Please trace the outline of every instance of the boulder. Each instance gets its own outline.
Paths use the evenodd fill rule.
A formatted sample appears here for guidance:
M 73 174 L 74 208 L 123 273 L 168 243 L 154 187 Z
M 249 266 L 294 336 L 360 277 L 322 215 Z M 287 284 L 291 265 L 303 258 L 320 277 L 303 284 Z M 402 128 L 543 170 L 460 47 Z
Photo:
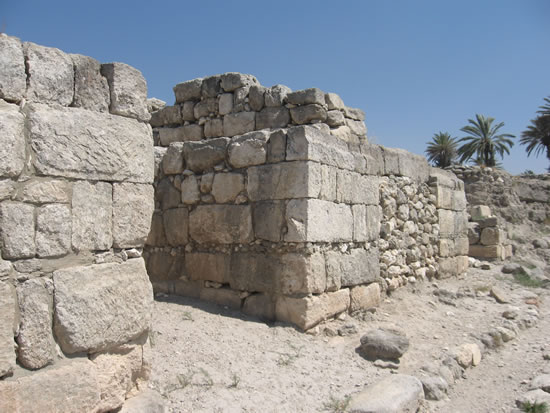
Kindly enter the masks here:
M 445 398 L 448 388 L 448 384 L 446 380 L 441 377 L 437 376 L 431 376 L 427 377 L 422 377 L 421 380 L 426 399 L 431 400 L 441 400 Z
M 365 357 L 369 359 L 398 359 L 409 349 L 409 340 L 402 332 L 391 329 L 377 329 L 367 332 L 361 339 L 361 344 L 358 351 Z
M 531 381 L 530 388 L 532 390 L 536 389 L 540 389 L 546 392 L 550 393 L 550 374 L 544 374 L 537 376 Z

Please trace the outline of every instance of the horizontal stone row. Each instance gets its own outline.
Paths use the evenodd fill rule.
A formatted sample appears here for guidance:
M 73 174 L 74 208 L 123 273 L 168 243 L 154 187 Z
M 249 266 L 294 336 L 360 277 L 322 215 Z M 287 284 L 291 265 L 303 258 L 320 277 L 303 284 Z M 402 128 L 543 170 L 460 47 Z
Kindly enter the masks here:
M 0 202 L 0 236 L 2 240 L 2 255 L 4 259 L 20 259 L 38 257 L 58 257 L 84 250 L 108 250 L 113 247 L 118 248 L 129 248 L 143 246 L 149 231 L 150 219 L 153 209 L 153 187 L 145 184 L 93 182 L 81 181 L 68 182 L 53 179 L 41 180 L 29 180 L 18 190 L 14 191 L 13 198 L 25 200 L 25 202 L 7 200 Z M 51 187 L 56 192 L 48 192 Z
M 287 201 L 262 201 L 247 205 L 214 204 L 197 206 L 192 209 L 185 207 L 170 208 L 154 214 L 150 234 L 146 244 L 153 246 L 179 246 L 194 242 L 200 244 L 244 244 L 260 240 L 275 242 L 369 242 L 377 239 L 380 226 L 380 211 L 377 205 L 350 205 L 315 199 L 294 199 Z
M 113 114 L 137 119 L 146 122 L 151 118 L 147 108 L 147 86 L 144 78 L 138 70 L 123 63 L 112 63 L 102 64 L 90 57 L 73 54 L 67 54 L 56 48 L 47 47 L 28 42 L 23 43 L 17 38 L 0 33 L 0 98 L 12 102 L 26 101 L 77 107 L 93 111 L 108 112 Z
M 195 79 L 174 86 L 176 105 L 165 107 L 152 114 L 151 125 L 158 128 L 161 143 L 166 146 L 167 135 L 179 140 L 197 140 L 205 138 L 232 137 L 256 130 L 283 128 L 288 126 L 315 123 L 324 123 L 335 130 L 335 134 L 350 139 L 366 138 L 366 130 L 364 113 L 358 109 L 346 107 L 338 95 L 331 93 L 326 94 L 318 89 L 314 88 L 293 92 L 287 86 L 279 85 L 268 88 L 262 87 L 254 76 L 237 73 L 228 73 L 200 79 Z M 177 129 L 171 132 L 166 126 Z

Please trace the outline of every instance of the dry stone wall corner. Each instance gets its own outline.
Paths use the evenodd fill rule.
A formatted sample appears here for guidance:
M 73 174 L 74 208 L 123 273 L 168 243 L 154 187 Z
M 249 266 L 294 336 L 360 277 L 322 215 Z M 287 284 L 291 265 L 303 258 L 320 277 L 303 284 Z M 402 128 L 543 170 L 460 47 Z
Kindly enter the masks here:
M 151 321 L 153 294 L 141 252 L 149 232 L 154 203 L 153 196 L 154 156 L 152 131 L 148 121 L 146 83 L 139 71 L 121 63 L 102 65 L 90 57 L 67 54 L 58 49 L 22 42 L 18 38 L 0 35 L 0 411 L 109 411 L 118 409 L 140 380 L 146 380 L 150 369 L 143 356 Z

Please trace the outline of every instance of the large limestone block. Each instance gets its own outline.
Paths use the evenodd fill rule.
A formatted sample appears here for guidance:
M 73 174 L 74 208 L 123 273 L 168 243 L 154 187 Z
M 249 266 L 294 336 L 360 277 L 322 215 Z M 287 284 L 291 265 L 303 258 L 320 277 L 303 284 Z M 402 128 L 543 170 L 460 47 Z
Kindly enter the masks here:
M 164 228 L 163 215 L 159 212 L 154 212 L 151 222 L 151 228 L 147 238 L 146 245 L 152 246 L 163 247 L 166 245 L 167 241 L 165 232 Z
M 285 237 L 285 241 L 290 242 L 344 242 L 353 240 L 353 215 L 350 206 L 317 199 L 293 199 L 288 202 L 286 212 L 286 219 L 288 231 Z
M 28 71 L 28 83 L 26 97 L 29 101 L 45 103 L 57 103 L 64 106 L 68 106 L 73 102 L 74 92 L 74 73 L 73 62 L 69 55 L 56 48 L 47 47 L 28 42 L 25 42 L 23 46 L 26 59 L 25 63 Z
M 267 89 L 263 86 L 259 85 L 252 85 L 249 90 L 249 105 L 252 110 L 257 112 L 261 111 L 264 106 L 265 100 L 265 93 Z M 235 105 L 237 105 L 237 96 L 235 96 Z
M 39 175 L 47 175 L 71 178 L 117 181 L 125 180 L 141 183 L 152 183 L 154 171 L 153 146 L 152 134 L 150 126 L 134 120 L 77 108 L 57 108 L 37 104 L 26 106 L 31 147 L 35 155 L 33 163 Z
M 78 413 L 85 412 L 98 412 L 97 407 L 100 402 L 100 394 L 97 377 L 93 368 L 93 363 L 85 358 L 68 361 L 64 364 L 51 369 L 42 370 L 33 374 L 25 376 L 13 381 L 6 381 L 0 382 L 0 411 L 7 412 L 27 413 L 40 412 Z
M 207 138 L 222 137 L 223 135 L 223 120 L 221 119 L 211 119 L 207 121 L 206 122 L 204 126 L 204 136 Z
M 162 166 L 164 174 L 167 175 L 181 174 L 184 169 L 183 144 L 182 142 L 175 142 L 171 143 L 164 156 L 162 160 Z
M 38 369 L 54 362 L 56 353 L 55 343 L 52 332 L 52 306 L 53 300 L 51 292 L 45 286 L 43 280 L 39 279 L 32 279 L 20 284 L 17 288 L 20 316 L 20 322 L 19 335 L 17 336 L 18 350 L 18 360 L 24 366 L 31 369 Z
M 34 256 L 36 251 L 35 240 L 35 236 L 34 207 L 32 205 L 16 202 L 4 202 L 0 204 L 0 233 L 2 241 L 2 257 L 9 259 L 13 259 L 30 258 Z
M 475 205 L 470 209 L 470 213 L 472 221 L 478 221 L 482 220 L 491 216 L 491 210 L 488 206 L 484 205 Z
M 203 79 L 201 90 L 201 96 L 204 98 L 215 98 L 221 91 L 221 75 L 213 75 Z
M 303 105 L 312 104 L 325 105 L 325 93 L 317 88 L 310 88 L 306 89 L 297 91 L 287 94 L 287 99 L 288 103 L 295 105 Z
M 185 258 L 181 255 L 172 256 L 169 252 L 159 251 L 155 251 L 149 253 L 146 259 L 147 271 L 151 279 L 156 282 L 166 280 L 176 280 L 185 275 Z
M 111 248 L 113 242 L 112 231 L 113 208 L 112 205 L 112 185 L 104 182 L 99 182 L 93 183 L 85 181 L 78 181 L 73 184 L 72 213 L 72 245 L 77 250 L 106 250 Z
M 346 143 L 342 140 L 313 126 L 299 126 L 288 129 L 287 148 L 286 160 L 290 161 L 295 160 L 310 160 L 337 167 L 344 169 L 353 170 L 355 165 L 355 160 Z
M 187 208 L 175 208 L 166 210 L 163 213 L 163 224 L 166 240 L 169 245 L 176 247 L 188 244 L 188 231 L 189 221 Z M 164 246 L 163 244 L 158 243 L 154 244 Z
M 379 253 L 377 249 L 373 249 L 368 251 L 360 248 L 356 248 L 346 253 L 342 253 L 338 251 L 330 251 L 325 254 L 326 260 L 326 264 L 327 278 L 331 280 L 336 280 L 336 283 L 344 287 L 375 282 L 380 277 L 379 258 Z
M 326 93 L 325 96 L 325 101 L 329 110 L 337 110 L 342 111 L 346 108 L 345 107 L 344 103 L 340 96 L 334 93 Z
M 310 255 L 291 253 L 280 255 L 252 253 L 233 253 L 231 257 L 230 285 L 232 289 L 257 292 L 293 294 L 322 293 L 326 287 L 325 261 L 322 253 L 315 253 Z
M 417 155 L 401 149 L 394 149 L 398 152 L 399 171 L 400 175 L 409 177 L 414 179 L 418 182 L 427 182 L 429 175 L 429 165 L 427 161 L 423 156 Z
M 455 233 L 455 214 L 453 211 L 441 209 L 438 209 L 438 213 L 440 233 L 441 237 L 446 238 L 452 237 Z
M 356 242 L 363 242 L 367 241 L 367 222 L 366 218 L 367 206 L 365 205 L 352 205 L 353 223 L 353 240 Z
M 12 373 L 16 363 L 16 357 L 14 341 L 14 335 L 17 321 L 16 314 L 16 299 L 15 288 L 6 282 L 0 281 L 0 378 Z M 1 405 L 1 397 L 0 402 Z
M 355 204 L 378 205 L 379 201 L 379 178 L 374 176 L 362 175 L 355 172 L 343 170 L 338 170 L 337 175 L 336 198 L 338 202 L 342 202 L 350 204 Z
M 292 120 L 295 124 L 301 125 L 310 123 L 323 122 L 327 119 L 327 113 L 326 109 L 322 106 L 317 104 L 309 104 L 307 105 L 294 107 L 290 109 L 290 116 Z
M 19 102 L 23 97 L 26 90 L 26 83 L 25 62 L 22 45 L 19 39 L 15 37 L 8 36 L 2 33 L 0 36 L 0 98 L 10 101 Z
M 247 189 L 250 199 L 254 201 L 300 198 L 312 198 L 319 197 L 323 199 L 335 200 L 336 188 L 336 172 L 328 167 L 317 163 L 297 161 L 298 162 L 288 162 L 250 167 L 248 170 L 248 182 Z
M 166 127 L 154 129 L 158 132 L 160 144 L 164 146 L 169 146 L 171 143 L 176 142 L 197 141 L 202 139 L 204 135 L 203 126 L 196 124 L 192 124 L 179 127 Z
M 242 192 L 245 187 L 243 175 L 236 173 L 219 173 L 214 176 L 211 193 L 217 203 L 230 203 L 234 201 L 238 194 Z
M 53 272 L 55 314 L 54 331 L 63 351 L 70 354 L 83 351 L 96 352 L 120 345 L 138 337 L 150 329 L 153 300 L 153 294 L 143 259 L 139 258 L 120 263 L 112 263 L 75 267 L 60 270 Z
M 345 118 L 345 124 L 349 129 L 352 135 L 354 135 L 360 137 L 365 137 L 367 133 L 367 129 L 365 123 L 362 121 Z
M 377 283 L 372 283 L 364 287 L 363 285 L 354 287 L 350 290 L 350 313 L 361 310 L 376 307 L 381 303 L 381 294 L 380 285 Z
M 195 175 L 191 175 L 186 177 L 181 184 L 181 199 L 184 204 L 188 205 L 197 204 L 200 200 L 200 193 L 199 188 L 198 181 Z
M 24 122 L 24 118 L 23 114 L 19 112 L 19 107 L 13 104 L 9 104 L 0 99 L 0 177 L 16 177 L 21 173 L 24 167 L 26 155 L 25 150 Z
M 74 88 L 74 100 L 72 106 L 79 107 L 95 111 L 104 112 L 108 112 L 110 103 L 110 93 L 107 79 L 101 75 L 101 66 L 100 62 L 90 57 L 76 54 L 70 55 L 74 65 L 74 77 L 75 81 Z
M 61 256 L 70 252 L 71 246 L 71 212 L 69 206 L 64 204 L 50 204 L 37 208 L 36 215 L 36 252 L 39 257 L 50 257 Z
M 113 246 L 119 248 L 142 247 L 149 233 L 151 220 L 154 208 L 154 190 L 152 185 L 144 184 L 122 183 L 115 183 L 113 186 Z
M 62 180 L 45 178 L 35 178 L 24 182 L 20 186 L 16 194 L 15 199 L 19 201 L 28 202 L 36 204 L 53 203 L 69 203 L 70 201 L 71 184 L 69 182 Z
M 255 130 L 255 124 L 256 112 L 240 112 L 236 113 L 230 114 L 224 116 L 223 125 L 223 132 L 224 136 L 232 137 L 237 135 L 241 135 Z
M 239 243 L 248 243 L 253 240 L 252 217 L 250 205 L 199 205 L 189 214 L 189 227 L 190 237 L 195 241 L 199 243 L 220 243 L 224 244 Z
M 215 138 L 199 142 L 185 142 L 183 147 L 185 160 L 187 168 L 195 172 L 203 172 L 211 169 L 216 165 L 224 161 L 226 156 L 226 149 L 231 139 L 225 138 Z
M 267 89 L 266 89 L 264 97 L 265 105 L 267 107 L 279 107 L 283 105 L 287 102 L 287 95 L 293 91 L 290 88 L 284 85 L 275 85 Z
M 265 131 L 259 131 L 255 132 L 247 133 L 232 140 L 228 148 L 228 159 L 231 166 L 236 169 L 257 165 L 264 164 L 267 158 L 267 142 L 269 138 L 269 133 Z
M 282 233 L 285 222 L 285 205 L 284 201 L 264 201 L 262 202 L 258 202 L 253 205 L 253 213 L 254 233 L 257 238 L 279 243 L 282 239 Z
M 158 127 L 176 125 L 183 124 L 182 111 L 181 105 L 176 105 L 174 106 L 167 106 L 151 114 L 151 118 L 150 123 L 152 127 Z
M 472 257 L 481 258 L 495 258 L 502 259 L 506 258 L 506 254 L 504 249 L 502 245 L 469 245 L 469 251 L 468 255 Z
M 147 109 L 147 85 L 145 80 L 140 71 L 124 63 L 109 63 L 101 65 L 101 72 L 107 79 L 109 85 L 111 102 L 110 107 L 110 113 L 133 118 L 147 122 L 151 117 Z
M 252 85 L 259 84 L 256 78 L 252 75 L 248 74 L 244 74 L 236 72 L 228 72 L 220 75 L 221 82 L 220 84 L 222 89 L 227 92 L 230 92 L 242 87 L 248 87 Z
M 197 78 L 178 84 L 173 88 L 176 100 L 176 103 L 182 103 L 186 101 L 200 100 L 201 96 L 202 83 L 203 79 L 201 78 Z
M 344 111 L 346 118 L 352 119 L 358 121 L 364 121 L 365 119 L 365 112 L 358 108 L 346 107 L 348 106 L 344 107 Z
M 12 195 L 15 191 L 15 183 L 12 181 L 7 179 L 5 180 L 1 180 L 0 178 L 0 201 L 7 200 L 5 199 L 10 199 Z
M 276 302 L 276 316 L 277 320 L 286 321 L 294 324 L 304 330 L 307 330 L 323 321 L 347 310 L 350 304 L 350 298 L 349 289 L 343 289 L 338 291 L 326 293 L 319 295 L 312 295 L 299 298 L 284 296 L 280 296 Z
M 424 397 L 424 393 L 422 383 L 416 377 L 399 374 L 394 375 L 390 375 L 378 382 L 369 386 L 364 390 L 352 396 L 348 409 L 352 413 L 415 413 Z
M 219 253 L 196 252 L 186 253 L 185 260 L 186 271 L 188 276 L 191 280 L 206 280 L 221 283 L 226 283 L 229 281 L 230 267 L 230 255 Z
M 487 246 L 492 245 L 501 244 L 505 241 L 506 237 L 506 232 L 498 228 L 494 227 L 490 227 L 482 229 L 481 234 L 480 240 L 481 244 Z

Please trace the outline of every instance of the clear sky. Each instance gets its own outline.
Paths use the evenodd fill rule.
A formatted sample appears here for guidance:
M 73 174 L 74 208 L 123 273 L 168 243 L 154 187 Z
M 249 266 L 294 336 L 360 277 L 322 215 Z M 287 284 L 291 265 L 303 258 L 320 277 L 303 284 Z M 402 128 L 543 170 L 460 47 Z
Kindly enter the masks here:
M 116 1 L 55 1 L 0 0 L 0 28 L 8 34 L 33 42 L 91 56 L 103 62 L 121 61 L 140 69 L 148 81 L 150 95 L 174 104 L 172 87 L 181 81 L 231 71 L 254 74 L 263 85 L 285 84 L 295 90 L 313 87 L 339 94 L 348 105 L 365 110 L 369 139 L 386 146 L 399 147 L 422 154 L 434 133 L 445 130 L 458 138 L 464 136 L 460 130 L 477 112 L 506 123 L 502 131 L 519 136 L 550 92 L 550 0 L 426 0 L 304 1 L 300 0 L 214 1 Z M 509 172 L 517 174 L 529 169 L 542 173 L 550 164 L 544 156 L 527 158 L 523 147 L 517 143 L 502 164 Z

